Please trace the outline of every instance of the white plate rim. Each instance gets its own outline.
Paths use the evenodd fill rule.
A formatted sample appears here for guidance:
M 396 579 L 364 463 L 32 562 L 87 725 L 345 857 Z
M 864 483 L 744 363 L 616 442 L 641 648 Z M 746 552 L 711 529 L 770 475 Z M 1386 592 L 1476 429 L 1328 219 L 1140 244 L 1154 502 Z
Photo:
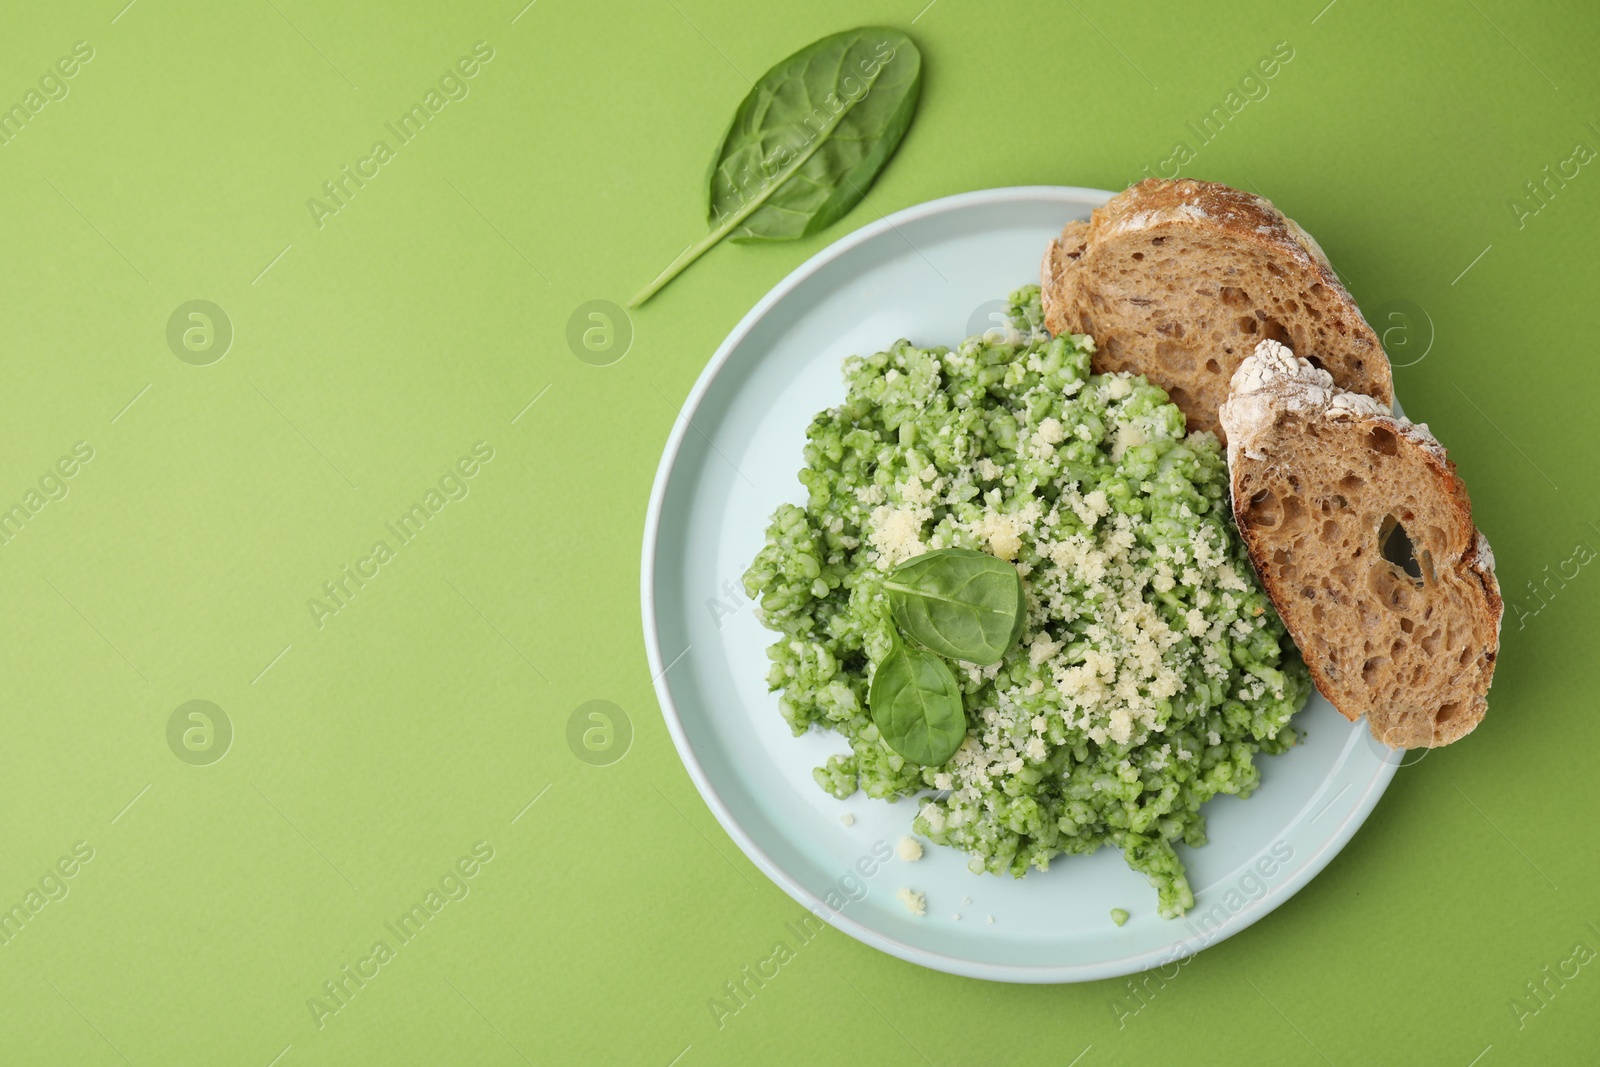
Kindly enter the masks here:
M 1399 767 L 1404 751 L 1390 752 L 1367 783 L 1365 790 L 1334 833 L 1287 876 L 1275 880 L 1272 889 L 1228 916 L 1212 936 L 1193 936 L 1163 947 L 1096 962 L 1052 965 L 1003 964 L 952 956 L 903 942 L 826 905 L 779 866 L 747 832 L 729 809 L 701 765 L 686 734 L 671 693 L 655 610 L 656 548 L 668 484 L 697 409 L 727 361 L 771 309 L 824 266 L 862 244 L 902 224 L 967 207 L 1026 200 L 1055 199 L 1074 206 L 1087 201 L 1102 203 L 1115 194 L 1105 190 L 1070 186 L 1010 186 L 954 194 L 908 207 L 850 232 L 804 261 L 760 299 L 723 340 L 696 380 L 675 419 L 655 475 L 646 512 L 641 555 L 641 605 L 647 660 L 667 729 L 687 773 L 722 828 L 756 866 L 792 899 L 856 940 L 911 963 L 960 976 L 1011 983 L 1054 984 L 1114 978 L 1186 958 L 1251 926 L 1302 889 L 1345 847 L 1375 807 Z M 1341 766 L 1358 737 L 1354 733 L 1333 769 Z

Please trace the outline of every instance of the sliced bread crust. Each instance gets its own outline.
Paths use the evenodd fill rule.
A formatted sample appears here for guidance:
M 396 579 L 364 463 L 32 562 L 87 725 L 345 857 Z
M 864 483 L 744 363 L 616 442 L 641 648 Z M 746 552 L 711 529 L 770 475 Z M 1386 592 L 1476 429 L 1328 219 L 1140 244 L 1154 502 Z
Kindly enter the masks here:
M 1426 427 L 1392 415 L 1387 404 L 1338 388 L 1330 376 L 1272 340 L 1262 341 L 1234 374 L 1220 418 L 1227 432 L 1232 500 L 1236 521 L 1257 572 L 1307 663 L 1317 688 L 1351 721 L 1365 714 L 1374 737 L 1395 748 L 1445 745 L 1471 731 L 1483 717 L 1498 650 L 1503 604 L 1488 542 L 1473 524 L 1467 491 L 1445 451 Z
M 1047 328 L 1054 334 L 1059 334 L 1065 324 L 1060 313 L 1060 293 L 1064 292 L 1068 273 L 1082 255 L 1089 234 L 1090 222 L 1086 220 L 1071 220 L 1064 226 L 1061 235 L 1047 246 L 1041 266 L 1041 300 Z M 1052 326 L 1052 315 L 1057 321 Z
M 1040 272 L 1046 327 L 1053 333 L 1089 333 L 1096 339 L 1093 370 L 1142 373 L 1164 388 L 1187 417 L 1189 429 L 1225 433 L 1216 413 L 1227 397 L 1230 376 L 1263 338 L 1285 343 L 1330 373 L 1339 387 L 1392 402 L 1392 374 L 1381 344 L 1314 239 L 1265 199 L 1214 182 L 1149 179 L 1130 187 L 1093 212 L 1090 222 L 1073 221 L 1046 251 Z

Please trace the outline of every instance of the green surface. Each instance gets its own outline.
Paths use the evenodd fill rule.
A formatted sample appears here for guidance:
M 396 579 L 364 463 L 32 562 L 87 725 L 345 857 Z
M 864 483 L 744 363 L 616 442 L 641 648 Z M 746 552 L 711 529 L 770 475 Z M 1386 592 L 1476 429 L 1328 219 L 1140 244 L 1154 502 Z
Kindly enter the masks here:
M 13 7 L 0 40 L 0 102 L 19 101 L 81 39 L 94 55 L 0 150 L 5 389 L 0 401 L 0 508 L 39 506 L 0 551 L 5 732 L 0 900 L 43 905 L 0 949 L 0 1056 L 6 1063 L 175 1064 L 932 1062 L 1223 1063 L 1552 1063 L 1591 1059 L 1600 1027 L 1594 704 L 1600 504 L 1594 449 L 1597 187 L 1591 164 L 1532 202 L 1523 187 L 1600 140 L 1599 12 L 1583 3 L 1140 5 L 818 4 L 578 3 L 327 6 L 292 0 L 226 5 L 116 0 Z M 679 403 L 717 343 L 751 304 L 805 257 L 882 212 L 973 188 L 1034 182 L 1119 188 L 1182 142 L 1195 154 L 1184 172 L 1263 190 L 1314 232 L 1382 331 L 1393 308 L 1424 309 L 1437 336 L 1425 359 L 1395 372 L 1407 408 L 1436 429 L 1467 477 L 1511 606 L 1489 719 L 1467 740 L 1403 769 L 1366 827 L 1314 884 L 1259 924 L 1193 959 L 1170 980 L 1021 989 L 924 972 L 813 925 L 724 837 L 683 773 L 654 701 L 637 618 L 637 560 L 647 489 Z M 863 22 L 909 27 L 927 61 L 920 116 L 866 203 L 829 231 L 792 245 L 717 248 L 634 317 L 632 350 L 610 367 L 574 358 L 566 323 L 589 300 L 623 301 L 704 229 L 705 167 L 749 77 L 819 35 Z M 168 317 L 195 298 L 225 308 L 234 338 L 220 362 L 168 348 Z M 385 131 L 482 39 L 494 54 L 408 144 Z M 1203 145 L 1190 128 L 1283 40 L 1294 57 Z M 391 138 L 388 160 L 318 229 L 306 200 Z M 192 699 L 220 706 L 234 734 L 225 758 L 205 766 L 203 720 L 168 721 Z M 307 1003 L 348 964 L 374 975 L 319 1029 Z M 376 574 L 319 628 L 307 603 L 348 566 Z M 730 980 L 771 959 L 781 968 L 736 1014 L 708 1010 Z M 441 510 L 406 544 L 386 530 L 440 482 Z M 433 890 L 441 908 L 408 944 L 386 929 Z M 27 496 L 81 440 L 94 454 L 71 475 Z M 631 723 L 631 747 L 618 762 L 623 722 L 608 730 L 589 700 L 614 701 Z M 478 441 L 494 451 L 467 479 L 454 472 Z

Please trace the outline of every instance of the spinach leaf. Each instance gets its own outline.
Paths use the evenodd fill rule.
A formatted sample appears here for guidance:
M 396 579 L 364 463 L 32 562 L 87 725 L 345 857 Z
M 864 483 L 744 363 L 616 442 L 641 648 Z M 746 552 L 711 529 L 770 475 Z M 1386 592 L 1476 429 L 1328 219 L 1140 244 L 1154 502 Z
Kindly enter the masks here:
M 961 690 L 948 664 L 932 653 L 908 647 L 896 639 L 894 648 L 878 665 L 870 683 L 868 698 L 871 715 L 886 743 L 904 758 L 925 766 L 939 766 L 947 762 L 964 741 L 967 725 Z
M 628 304 L 638 306 L 724 237 L 736 241 L 778 241 L 810 236 L 838 220 L 859 202 L 906 132 L 915 110 L 920 90 L 921 56 L 911 39 L 893 28 L 865 27 L 824 37 L 781 61 L 758 80 L 738 108 L 708 174 L 710 234 L 686 250 Z
M 1012 564 L 986 553 L 963 548 L 950 548 L 932 551 L 900 564 L 884 582 L 893 616 L 901 632 L 931 650 L 949 658 L 980 665 L 997 664 L 1020 636 L 1026 613 L 1020 574 Z

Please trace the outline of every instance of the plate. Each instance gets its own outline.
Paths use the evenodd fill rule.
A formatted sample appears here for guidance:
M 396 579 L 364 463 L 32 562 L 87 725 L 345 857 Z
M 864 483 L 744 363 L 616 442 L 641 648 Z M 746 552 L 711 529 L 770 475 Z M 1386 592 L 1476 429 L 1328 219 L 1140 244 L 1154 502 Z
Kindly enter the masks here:
M 1155 890 L 1109 846 L 1089 856 L 1065 856 L 1022 879 L 968 872 L 964 853 L 931 844 L 917 863 L 894 858 L 895 843 L 910 832 L 916 804 L 880 802 L 859 794 L 840 802 L 817 787 L 810 771 L 849 746 L 840 735 L 816 731 L 793 738 L 764 682 L 772 633 L 759 626 L 740 581 L 779 502 L 805 500 L 798 479 L 806 428 L 813 415 L 844 400 L 843 358 L 878 351 L 902 336 L 920 345 L 949 344 L 989 326 L 1010 290 L 1036 280 L 1043 249 L 1069 219 L 1084 218 L 1113 194 L 1081 188 L 1019 187 L 960 194 L 909 208 L 850 233 L 797 268 L 750 311 L 717 350 L 680 411 L 657 472 L 646 520 L 642 567 L 643 622 L 651 670 L 667 726 L 690 777 L 724 829 L 756 866 L 808 911 L 854 938 L 910 962 L 960 975 L 1001 981 L 1047 983 L 1103 979 L 1176 962 L 1259 921 L 1314 877 L 1361 826 L 1394 774 L 1401 757 L 1370 738 L 1365 722 L 1349 723 L 1317 694 L 1294 721 L 1305 740 L 1282 756 L 1260 758 L 1262 784 L 1248 802 L 1224 795 L 1206 805 L 1210 843 L 1195 850 L 1179 845 L 1197 903 L 1182 920 L 1157 917 Z M 902 886 L 926 894 L 927 915 L 914 918 L 895 898 Z M 1114 906 L 1132 914 L 1120 929 L 1108 917 Z

